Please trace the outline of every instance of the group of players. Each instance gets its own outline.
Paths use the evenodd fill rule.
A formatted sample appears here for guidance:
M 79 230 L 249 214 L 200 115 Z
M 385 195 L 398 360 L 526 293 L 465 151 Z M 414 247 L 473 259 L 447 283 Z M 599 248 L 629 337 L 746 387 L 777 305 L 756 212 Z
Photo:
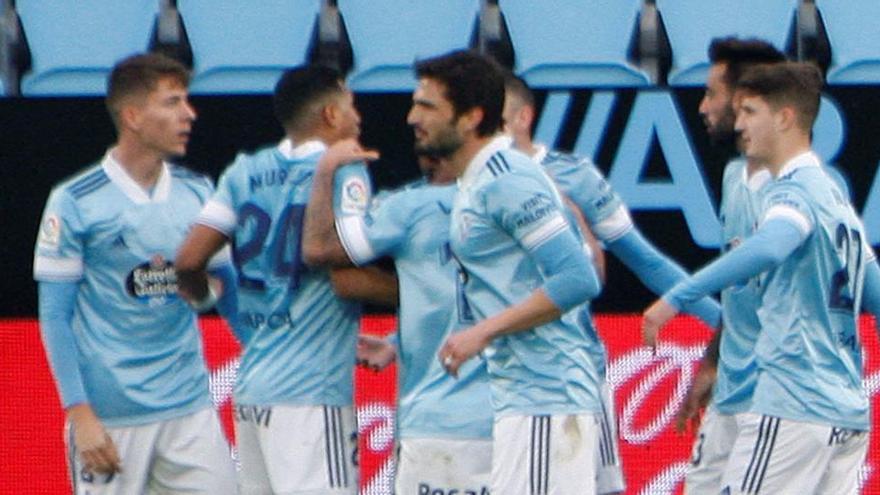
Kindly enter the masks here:
M 592 162 L 548 149 L 530 138 L 536 105 L 527 84 L 484 56 L 465 50 L 418 62 L 409 121 L 424 178 L 398 190 L 373 194 L 365 163 L 379 156 L 358 143 L 360 118 L 342 75 L 326 67 L 304 66 L 283 73 L 272 100 L 286 137 L 277 145 L 237 157 L 213 188 L 209 180 L 167 161 L 184 154 L 196 113 L 187 100 L 188 72 L 178 63 L 157 54 L 137 55 L 117 64 L 108 81 L 107 104 L 119 137 L 101 161 L 52 189 L 34 253 L 42 336 L 67 416 L 71 474 L 77 495 L 138 493 L 351 494 L 358 492 L 352 374 L 355 361 L 376 369 L 400 360 L 396 492 L 401 495 L 622 493 L 624 489 L 611 390 L 605 382 L 605 350 L 591 319 L 588 302 L 599 294 L 604 276 L 603 248 L 617 255 L 660 299 L 645 312 L 642 332 L 652 346 L 662 325 L 683 309 L 718 329 L 680 420 L 692 419 L 711 394 L 686 479 L 687 493 L 857 493 L 857 474 L 867 451 L 868 403 L 862 388 L 857 312 L 880 309 L 880 272 L 845 190 L 810 149 L 810 133 L 818 108 L 822 77 L 811 65 L 788 62 L 767 42 L 716 39 L 709 50 L 712 66 L 700 110 L 711 136 L 720 142 L 737 138 L 741 155 L 725 169 L 721 210 L 726 253 L 692 277 L 654 248 L 636 229 L 627 209 Z M 210 397 L 195 315 L 216 306 L 244 346 L 234 393 L 236 440 L 240 465 L 236 473 Z M 357 335 L 361 301 L 399 304 L 398 331 L 387 340 Z M 369 264 L 386 255 L 395 261 L 395 275 Z M 721 291 L 721 306 L 710 297 Z

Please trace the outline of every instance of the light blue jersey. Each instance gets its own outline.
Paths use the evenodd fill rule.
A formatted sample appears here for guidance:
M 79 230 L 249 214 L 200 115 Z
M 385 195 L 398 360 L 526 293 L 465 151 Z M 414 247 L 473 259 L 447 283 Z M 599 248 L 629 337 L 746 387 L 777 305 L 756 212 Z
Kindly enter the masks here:
M 386 255 L 394 258 L 400 287 L 400 296 L 398 352 L 400 356 L 398 426 L 401 438 L 490 438 L 493 420 L 486 363 L 478 358 L 464 363 L 456 379 L 447 373 L 437 358 L 437 352 L 450 334 L 463 328 L 457 313 L 463 309 L 456 300 L 457 266 L 449 248 L 449 219 L 456 185 L 432 185 L 422 180 L 401 189 L 375 197 L 366 216 L 337 216 L 337 224 L 340 237 L 350 258 L 359 266 Z M 363 166 L 348 166 L 337 172 L 337 195 L 346 196 L 347 192 L 368 178 Z
M 463 269 L 466 300 L 477 320 L 492 316 L 524 300 L 544 284 L 545 279 L 532 254 L 545 243 L 559 236 L 574 236 L 572 228 L 564 218 L 562 201 L 552 181 L 524 154 L 507 149 L 507 139 L 495 138 L 475 156 L 458 182 L 458 191 L 454 200 L 450 234 L 452 250 Z M 577 311 L 569 311 L 559 320 L 532 329 L 495 338 L 484 352 L 490 373 L 493 404 L 496 415 L 577 414 L 601 411 L 599 393 L 600 375 L 593 362 L 593 342 L 586 334 L 594 331 L 590 319 L 580 317 Z M 560 257 L 576 253 L 559 253 Z
M 783 263 L 761 276 L 762 298 L 758 314 L 762 330 L 758 338 L 756 354 L 759 374 L 753 398 L 752 410 L 758 413 L 864 431 L 869 428 L 868 400 L 862 386 L 862 356 L 857 327 L 865 265 L 873 259 L 861 222 L 840 189 L 821 167 L 817 156 L 810 151 L 791 160 L 764 193 L 762 222 L 782 218 L 798 228 L 804 241 Z
M 192 222 L 212 192 L 212 186 L 207 178 L 176 166 L 164 164 L 154 188 L 149 194 L 135 182 L 113 158 L 111 149 L 102 161 L 54 188 L 47 203 L 35 251 L 34 276 L 38 282 L 70 282 L 78 284 L 71 328 L 74 334 L 78 365 L 86 398 L 100 419 L 108 426 L 133 426 L 186 415 L 211 406 L 208 378 L 194 313 L 178 295 L 173 263 L 176 251 L 184 239 Z M 221 262 L 225 251 L 213 263 Z
M 717 376 L 712 398 L 718 411 L 724 414 L 737 414 L 748 410 L 757 377 L 757 371 L 754 352 L 761 326 L 757 316 L 761 293 L 757 277 L 725 289 L 721 293 L 723 331 L 721 336 Z M 773 178 L 766 169 L 758 170 L 748 176 L 746 159 L 738 158 L 729 162 L 724 171 L 720 210 L 724 252 L 731 250 L 753 234 L 756 229 L 761 207 L 761 192 Z
M 334 294 L 327 270 L 312 270 L 303 264 L 300 257 L 300 238 L 304 213 L 311 189 L 315 168 L 326 147 L 316 140 L 304 143 L 295 148 L 286 139 L 279 146 L 264 149 L 252 155 L 240 155 L 221 177 L 216 193 L 205 206 L 197 221 L 224 233 L 233 241 L 233 255 L 239 278 L 239 324 L 252 333 L 242 356 L 235 392 L 236 403 L 246 405 L 318 405 L 345 406 L 353 404 L 352 386 L 356 339 L 360 313 L 358 304 L 342 300 Z
M 544 145 L 538 145 L 538 151 L 532 158 L 543 166 L 562 194 L 568 197 L 579 208 L 590 228 L 599 241 L 609 244 L 633 228 L 632 221 L 622 201 L 590 159 L 581 159 L 573 155 L 548 150 Z M 593 340 L 589 347 L 595 367 L 604 379 L 606 371 L 607 353 L 604 343 L 596 332 L 588 332 L 587 337 Z M 592 321 L 588 304 L 579 310 L 585 313 L 580 317 L 585 321 Z M 591 324 L 588 329 L 593 329 Z

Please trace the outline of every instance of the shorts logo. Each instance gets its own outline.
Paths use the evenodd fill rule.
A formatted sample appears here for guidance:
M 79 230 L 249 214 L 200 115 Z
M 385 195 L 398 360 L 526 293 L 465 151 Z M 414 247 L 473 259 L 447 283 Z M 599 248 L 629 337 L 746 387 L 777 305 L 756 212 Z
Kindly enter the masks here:
M 59 246 L 61 233 L 61 222 L 58 216 L 50 213 L 44 220 L 41 226 L 38 238 L 39 247 L 55 249 Z
M 157 254 L 148 262 L 137 266 L 131 271 L 126 280 L 126 289 L 130 296 L 143 300 L 148 301 L 151 306 L 166 304 L 168 297 L 176 297 L 177 289 L 177 282 L 173 264 Z
M 479 489 L 461 489 L 453 488 L 433 487 L 426 483 L 420 482 L 418 486 L 418 495 L 489 495 L 490 492 L 488 488 L 484 486 Z
M 342 197 L 340 207 L 343 214 L 361 214 L 366 210 L 367 202 L 367 188 L 365 183 L 359 178 L 351 178 L 345 182 L 343 186 Z

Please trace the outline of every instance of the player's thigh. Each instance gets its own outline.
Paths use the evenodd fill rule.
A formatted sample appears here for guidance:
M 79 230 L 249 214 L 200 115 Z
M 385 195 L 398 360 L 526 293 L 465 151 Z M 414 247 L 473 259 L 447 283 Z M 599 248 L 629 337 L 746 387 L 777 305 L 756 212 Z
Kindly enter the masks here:
M 718 493 L 721 487 L 721 479 L 738 434 L 738 428 L 735 415 L 720 414 L 714 407 L 710 406 L 707 410 L 702 420 L 699 431 L 693 445 L 691 459 L 685 479 L 685 493 L 696 495 L 708 493 Z
M 807 495 L 815 493 L 833 454 L 833 447 L 827 444 L 830 427 L 751 413 L 737 415 L 739 433 L 722 478 L 722 490 L 731 494 L 743 494 L 770 493 L 778 495 Z
M 826 494 L 855 495 L 859 493 L 859 472 L 865 461 L 868 452 L 869 436 L 868 432 L 837 428 L 830 428 L 828 443 L 835 445 L 835 451 L 818 489 L 817 494 Z
M 574 415 L 532 416 L 507 416 L 496 419 L 493 430 L 492 493 L 542 495 L 581 495 L 585 493 L 595 493 L 598 458 L 597 444 L 599 432 L 599 419 L 597 413 Z
M 400 443 L 395 484 L 397 494 L 473 493 L 478 494 L 488 494 L 491 469 L 492 439 L 449 439 L 427 438 L 403 438 Z
M 352 407 L 314 406 L 272 406 L 270 417 L 265 420 L 266 426 L 257 432 L 265 470 L 273 494 L 281 495 L 356 494 L 358 487 L 358 474 L 356 458 L 357 430 Z
M 597 494 L 604 495 L 624 493 L 625 489 L 625 484 L 622 467 L 622 460 L 619 453 L 619 440 L 616 417 L 616 412 L 613 397 L 613 390 L 605 383 L 602 387 L 602 412 L 599 418 L 599 435 L 597 447 L 599 454 L 597 469 Z
M 216 411 L 212 407 L 195 413 L 163 422 L 156 446 L 153 467 L 149 481 L 150 493 L 179 493 L 213 495 L 229 495 L 237 493 L 235 473 L 229 445 L 224 434 Z
M 143 492 L 147 485 L 154 447 L 158 435 L 159 425 L 155 424 L 127 427 L 106 427 L 107 432 L 114 444 L 121 462 L 122 472 L 107 475 L 90 472 L 84 468 L 81 456 L 74 445 L 72 428 L 69 424 L 65 430 L 68 455 L 68 465 L 70 469 L 74 495 L 126 495 Z

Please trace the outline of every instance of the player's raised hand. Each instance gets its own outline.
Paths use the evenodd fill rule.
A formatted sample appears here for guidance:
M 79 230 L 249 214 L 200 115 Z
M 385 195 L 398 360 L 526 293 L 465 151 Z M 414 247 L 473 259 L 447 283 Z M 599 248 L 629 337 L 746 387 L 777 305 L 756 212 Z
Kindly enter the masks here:
M 491 340 L 491 333 L 484 321 L 474 326 L 462 331 L 455 333 L 448 337 L 438 354 L 438 358 L 448 373 L 457 378 L 458 370 L 462 364 L 479 353 L 488 345 Z
M 380 371 L 386 367 L 395 360 L 397 355 L 395 346 L 383 338 L 369 335 L 359 335 L 356 350 L 356 358 L 359 365 L 367 367 L 375 371 Z
M 77 404 L 67 409 L 67 416 L 73 429 L 75 449 L 81 457 L 85 469 L 93 473 L 110 474 L 122 471 L 122 467 L 118 452 L 111 438 L 89 404 Z
M 663 326 L 677 314 L 678 310 L 661 298 L 656 301 L 643 313 L 642 328 L 643 343 L 649 347 L 656 348 L 659 333 Z
M 716 371 L 715 367 L 701 363 L 698 371 L 679 410 L 676 415 L 676 428 L 678 432 L 682 433 L 686 430 L 689 423 L 695 433 L 699 428 L 701 421 L 702 412 L 711 398 L 712 390 L 716 377 Z
M 329 171 L 334 171 L 339 167 L 346 164 L 362 161 L 370 161 L 378 159 L 380 155 L 377 151 L 373 150 L 364 149 L 356 139 L 351 138 L 338 141 L 329 147 L 319 161 L 318 168 Z

